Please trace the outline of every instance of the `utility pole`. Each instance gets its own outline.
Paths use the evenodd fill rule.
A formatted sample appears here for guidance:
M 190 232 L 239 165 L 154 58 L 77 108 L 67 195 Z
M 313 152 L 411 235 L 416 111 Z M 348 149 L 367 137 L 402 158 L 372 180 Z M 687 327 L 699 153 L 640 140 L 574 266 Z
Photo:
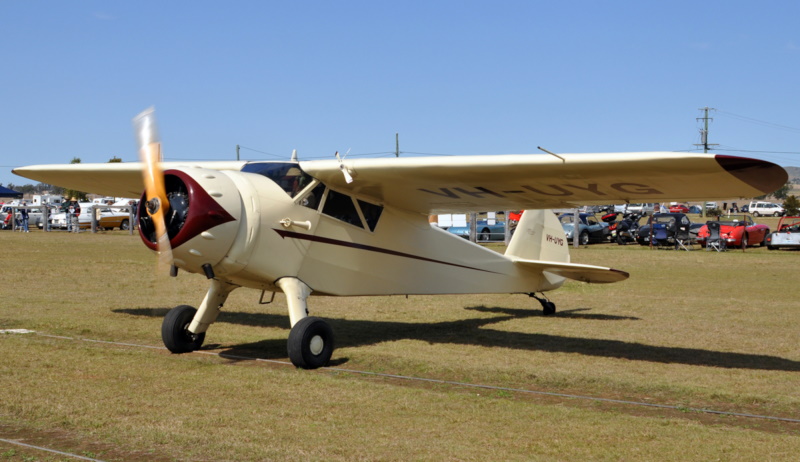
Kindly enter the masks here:
M 704 150 L 704 153 L 708 153 L 709 146 L 718 146 L 718 144 L 708 144 L 708 135 L 709 121 L 714 119 L 708 117 L 709 110 L 715 110 L 715 108 L 703 107 L 705 108 L 699 108 L 699 110 L 704 111 L 704 117 L 700 118 L 696 118 L 697 121 L 702 120 L 704 121 L 704 128 L 700 130 L 701 136 L 701 144 L 694 144 L 697 146 L 703 146 Z
M 399 149 L 399 133 L 396 133 L 396 149 L 395 153 L 396 157 L 399 157 L 400 150 Z
M 714 119 L 708 117 L 709 110 L 715 110 L 715 108 L 711 108 L 707 107 L 699 108 L 699 110 L 704 111 L 704 116 L 701 118 L 696 118 L 696 121 L 703 120 L 704 122 L 704 128 L 700 130 L 701 136 L 701 144 L 694 144 L 697 146 L 703 146 L 704 152 L 708 154 L 709 146 L 718 146 L 718 144 L 708 144 L 708 133 L 709 121 Z M 706 202 L 705 199 L 701 205 L 701 217 L 705 218 L 707 216 L 706 211 Z
M 240 147 L 237 143 L 236 148 L 236 160 L 239 161 L 240 159 Z

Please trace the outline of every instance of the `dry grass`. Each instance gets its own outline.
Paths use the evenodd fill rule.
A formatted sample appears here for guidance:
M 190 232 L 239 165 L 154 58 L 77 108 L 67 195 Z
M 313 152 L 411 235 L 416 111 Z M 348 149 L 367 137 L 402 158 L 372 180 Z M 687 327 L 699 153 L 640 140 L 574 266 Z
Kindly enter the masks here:
M 32 335 L 1 335 L 0 439 L 12 429 L 33 436 L 55 431 L 68 436 L 53 443 L 63 450 L 92 448 L 97 458 L 109 460 L 395 460 L 399 459 L 446 460 L 743 460 L 786 459 L 800 450 L 800 424 L 649 409 L 621 405 L 365 377 L 337 371 L 299 371 L 286 366 L 200 354 L 170 355 L 166 351 L 86 342 L 79 338 L 160 346 L 160 319 L 170 306 L 199 303 L 206 289 L 205 278 L 183 274 L 177 280 L 154 275 L 155 261 L 135 236 L 114 232 L 100 235 L 32 232 L 28 234 L 0 233 L 5 254 L 0 329 L 24 328 L 75 340 Z M 337 335 L 336 365 L 343 368 L 503 386 L 797 418 L 800 399 L 796 384 L 800 365 L 796 327 L 800 322 L 800 291 L 795 284 L 798 252 L 751 249 L 726 253 L 655 251 L 636 246 L 597 245 L 573 251 L 573 261 L 614 266 L 631 272 L 631 280 L 611 285 L 570 284 L 550 295 L 560 310 L 555 317 L 541 317 L 538 302 L 521 295 L 419 297 L 311 298 L 312 313 L 329 319 Z M 273 305 L 258 306 L 258 293 L 242 289 L 232 294 L 219 321 L 205 338 L 210 352 L 285 360 L 289 321 L 280 294 Z

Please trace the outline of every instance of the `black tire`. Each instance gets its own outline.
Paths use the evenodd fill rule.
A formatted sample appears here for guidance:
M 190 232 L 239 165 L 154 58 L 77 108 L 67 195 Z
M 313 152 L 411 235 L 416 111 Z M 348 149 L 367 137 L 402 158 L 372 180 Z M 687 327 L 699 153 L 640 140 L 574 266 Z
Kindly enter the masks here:
M 760 213 L 757 211 L 755 211 L 751 214 L 756 217 L 760 217 Z
M 761 242 L 760 245 L 762 248 L 767 246 L 767 239 L 770 233 L 770 231 L 771 230 L 767 229 Z
M 197 311 L 195 308 L 187 305 L 181 305 L 171 309 L 164 318 L 162 325 L 162 340 L 167 349 L 173 353 L 185 353 L 197 350 L 202 346 L 205 337 L 205 333 L 193 334 L 188 331 L 188 328 Z
M 555 302 L 547 301 L 542 303 L 543 311 L 543 315 L 547 316 L 555 314 L 556 310 Z
M 779 217 L 781 214 L 778 212 L 776 212 L 772 215 L 775 217 Z
M 306 369 L 314 369 L 328 365 L 334 349 L 334 339 L 333 330 L 326 321 L 316 317 L 306 317 L 297 322 L 290 332 L 288 340 L 288 352 L 290 360 L 296 367 Z
M 587 231 L 584 231 L 580 233 L 579 238 L 579 244 L 582 245 L 588 245 L 589 243 L 589 235 Z
M 490 239 L 490 230 L 485 228 L 479 233 L 478 240 L 482 242 L 488 242 Z
M 125 219 L 121 222 L 120 226 L 120 230 L 129 230 L 129 220 Z

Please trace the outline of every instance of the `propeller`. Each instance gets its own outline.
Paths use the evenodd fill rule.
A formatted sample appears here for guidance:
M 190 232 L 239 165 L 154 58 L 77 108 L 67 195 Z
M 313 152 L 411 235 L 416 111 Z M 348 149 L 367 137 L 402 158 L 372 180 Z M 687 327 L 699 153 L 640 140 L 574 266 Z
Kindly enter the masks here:
M 145 188 L 146 203 L 144 209 L 154 224 L 155 230 L 155 240 L 159 256 L 159 262 L 170 266 L 173 262 L 172 253 L 167 232 L 166 219 L 167 214 L 170 210 L 170 203 L 167 197 L 164 175 L 160 165 L 161 157 L 161 145 L 155 117 L 155 111 L 152 106 L 133 118 L 133 124 L 139 148 L 140 159 L 143 165 L 142 171 Z

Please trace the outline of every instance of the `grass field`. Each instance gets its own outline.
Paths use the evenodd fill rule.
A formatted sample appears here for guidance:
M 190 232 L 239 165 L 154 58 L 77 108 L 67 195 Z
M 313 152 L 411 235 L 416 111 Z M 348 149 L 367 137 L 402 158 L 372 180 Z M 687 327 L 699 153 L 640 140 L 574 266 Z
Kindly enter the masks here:
M 311 298 L 311 314 L 329 319 L 338 339 L 331 370 L 301 371 L 288 364 L 286 350 L 289 322 L 283 296 L 270 305 L 258 305 L 260 293 L 242 288 L 231 295 L 218 322 L 209 329 L 203 351 L 186 355 L 170 355 L 160 344 L 160 320 L 170 307 L 180 304 L 198 305 L 208 287 L 204 277 L 182 273 L 177 279 L 155 274 L 155 260 L 135 236 L 122 232 L 68 234 L 33 231 L 28 234 L 0 232 L 3 254 L 0 329 L 30 329 L 32 334 L 0 334 L 0 437 L 103 460 L 787 460 L 800 453 L 800 422 L 697 412 L 699 408 L 800 420 L 798 327 L 800 323 L 800 289 L 796 283 L 800 252 L 753 249 L 726 252 L 652 250 L 637 246 L 596 245 L 572 251 L 573 262 L 613 266 L 631 272 L 629 281 L 607 285 L 570 284 L 548 295 L 559 306 L 556 316 L 542 317 L 539 303 L 523 295 L 413 297 Z M 63 457 L 0 442 L 0 460 L 71 460 Z M 354 370 L 440 380 L 431 382 L 358 374 Z M 661 408 L 573 397 L 584 396 L 674 406 Z M 525 393 L 519 390 L 568 394 L 564 396 Z M 497 386 L 505 389 L 474 388 L 464 384 Z

